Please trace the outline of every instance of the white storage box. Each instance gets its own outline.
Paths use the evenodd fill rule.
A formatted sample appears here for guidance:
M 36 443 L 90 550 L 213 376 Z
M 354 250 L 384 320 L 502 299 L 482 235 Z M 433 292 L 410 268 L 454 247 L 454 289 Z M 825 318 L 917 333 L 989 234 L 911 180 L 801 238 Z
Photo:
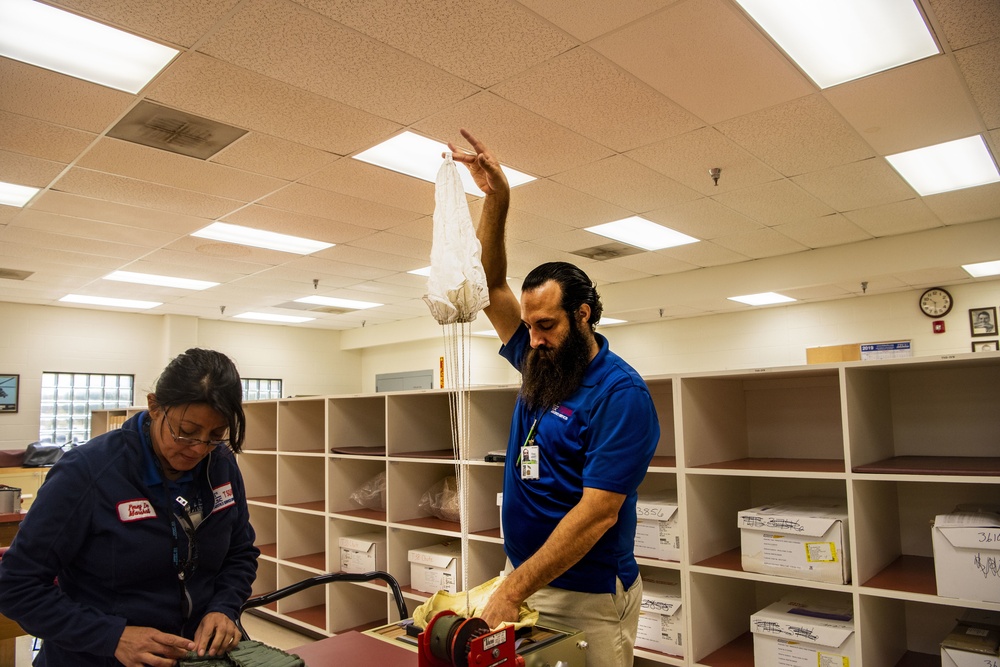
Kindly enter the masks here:
M 932 530 L 932 538 L 937 591 L 939 596 L 989 602 L 1000 602 L 1000 513 L 985 511 L 968 511 L 936 516 Z
M 384 532 L 370 532 L 351 536 L 339 538 L 341 571 L 348 573 L 365 573 L 378 570 L 386 571 L 386 538 Z
M 807 497 L 794 499 L 738 512 L 738 525 L 741 531 L 741 558 L 744 571 L 840 584 L 850 582 L 850 565 L 848 535 L 848 517 L 846 504 L 840 499 Z
M 683 649 L 684 616 L 679 583 L 643 580 L 643 590 L 636 642 L 636 647 L 682 657 Z
M 941 667 L 1000 667 L 1000 613 L 980 610 L 966 610 L 956 626 L 941 644 Z
M 808 600 L 798 601 L 792 598 L 787 598 L 771 605 L 751 616 L 750 626 L 753 634 L 755 667 L 827 667 L 854 665 L 856 652 L 852 610 L 848 607 L 840 608 L 825 605 Z
M 504 533 L 502 519 L 502 511 L 503 493 L 499 492 L 497 495 L 497 505 L 499 509 L 500 515 L 500 538 L 504 540 Z
M 453 593 L 458 592 L 461 568 L 461 546 L 459 542 L 446 542 L 416 549 L 408 550 L 408 559 L 410 563 L 411 577 L 411 587 L 416 590 L 433 594 L 441 590 Z
M 636 556 L 671 561 L 681 561 L 681 537 L 677 519 L 677 499 L 676 492 L 660 492 L 662 493 L 640 495 L 636 506 L 637 518 L 634 552 Z

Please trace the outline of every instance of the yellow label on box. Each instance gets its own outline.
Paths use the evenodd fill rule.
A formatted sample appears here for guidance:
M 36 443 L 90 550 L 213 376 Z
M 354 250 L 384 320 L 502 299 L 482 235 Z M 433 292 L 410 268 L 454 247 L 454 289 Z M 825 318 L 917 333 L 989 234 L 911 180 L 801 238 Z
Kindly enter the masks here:
M 837 555 L 836 544 L 833 542 L 814 542 L 805 544 L 807 562 L 837 562 Z

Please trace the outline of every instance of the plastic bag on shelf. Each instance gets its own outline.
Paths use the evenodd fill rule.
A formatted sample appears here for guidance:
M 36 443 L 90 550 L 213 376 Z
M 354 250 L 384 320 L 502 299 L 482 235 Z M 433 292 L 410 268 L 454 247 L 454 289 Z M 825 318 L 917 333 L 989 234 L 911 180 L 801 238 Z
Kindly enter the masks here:
M 381 472 L 368 480 L 351 494 L 349 498 L 354 503 L 368 509 L 386 511 L 385 497 L 386 479 L 385 472 Z
M 438 482 L 424 493 L 419 502 L 419 507 L 422 511 L 430 513 L 439 519 L 456 522 L 460 522 L 460 508 L 456 476 L 448 476 Z

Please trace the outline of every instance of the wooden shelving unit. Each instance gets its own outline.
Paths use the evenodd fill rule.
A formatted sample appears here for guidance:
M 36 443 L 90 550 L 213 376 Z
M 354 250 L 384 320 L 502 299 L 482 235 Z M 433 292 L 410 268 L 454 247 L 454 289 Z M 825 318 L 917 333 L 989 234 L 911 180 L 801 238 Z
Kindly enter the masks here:
M 1000 604 L 945 598 L 936 595 L 931 544 L 931 519 L 961 503 L 994 502 L 1000 497 L 997 454 L 1000 441 L 1000 354 L 982 354 L 647 377 L 659 414 L 663 436 L 639 492 L 676 491 L 683 543 L 680 563 L 640 558 L 643 577 L 679 581 L 686 618 L 685 657 L 637 650 L 638 666 L 733 667 L 754 664 L 749 615 L 789 593 L 820 592 L 854 608 L 859 653 L 852 667 L 940 665 L 936 648 L 964 607 L 1000 611 Z M 448 392 L 432 390 L 371 395 L 328 396 L 247 403 L 249 442 L 240 458 L 262 554 L 255 594 L 339 567 L 338 537 L 385 530 L 388 571 L 400 581 L 411 609 L 428 596 L 410 588 L 408 550 L 460 536 L 460 525 L 428 516 L 417 507 L 423 491 L 454 471 L 454 456 L 438 452 L 451 448 Z M 737 511 L 801 495 L 832 496 L 847 502 L 852 579 L 847 584 L 830 584 L 743 572 L 740 562 Z M 487 451 L 504 448 L 517 387 L 490 387 L 471 391 L 469 581 L 477 584 L 497 575 L 504 563 L 495 494 L 502 489 L 502 465 L 482 461 Z M 396 616 L 385 586 L 352 583 L 307 590 L 264 612 L 320 635 L 389 621 Z M 385 511 L 361 508 L 349 500 L 354 490 L 379 472 L 386 474 Z

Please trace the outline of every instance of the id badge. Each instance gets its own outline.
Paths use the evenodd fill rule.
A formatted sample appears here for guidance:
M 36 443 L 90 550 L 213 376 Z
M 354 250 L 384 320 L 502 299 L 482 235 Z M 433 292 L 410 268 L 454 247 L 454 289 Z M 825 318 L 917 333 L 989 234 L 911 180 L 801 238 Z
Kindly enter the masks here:
M 521 448 L 521 458 L 520 463 L 522 480 L 535 480 L 539 479 L 539 447 L 536 445 L 526 445 Z

